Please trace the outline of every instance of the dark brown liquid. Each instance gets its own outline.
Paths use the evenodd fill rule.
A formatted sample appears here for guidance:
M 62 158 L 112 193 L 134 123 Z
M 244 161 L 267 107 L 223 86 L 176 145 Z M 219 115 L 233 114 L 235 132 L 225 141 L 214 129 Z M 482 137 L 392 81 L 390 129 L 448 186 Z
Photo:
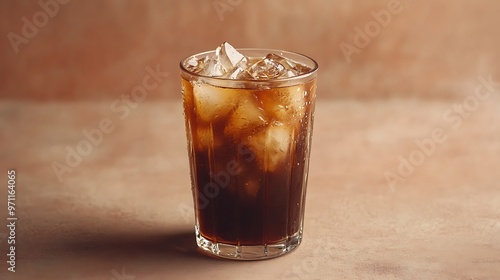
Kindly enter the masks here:
M 302 224 L 313 114 L 315 79 L 301 86 L 263 90 L 237 89 L 229 90 L 209 86 L 211 91 L 219 90 L 230 100 L 231 108 L 223 106 L 211 114 L 203 114 L 203 109 L 212 110 L 196 96 L 204 91 L 194 92 L 192 84 L 183 79 L 183 89 L 185 113 L 195 206 L 199 229 L 202 235 L 210 241 L 237 245 L 255 245 L 270 244 L 282 241 L 299 232 Z M 295 107 L 284 104 L 290 101 L 288 96 L 290 92 L 298 92 Z

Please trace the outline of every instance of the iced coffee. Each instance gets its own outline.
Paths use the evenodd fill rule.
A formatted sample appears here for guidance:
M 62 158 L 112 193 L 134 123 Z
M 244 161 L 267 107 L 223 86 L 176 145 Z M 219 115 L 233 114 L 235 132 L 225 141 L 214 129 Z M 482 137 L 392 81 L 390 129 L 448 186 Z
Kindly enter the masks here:
M 290 52 L 254 49 L 235 49 L 225 42 L 214 51 L 191 56 L 181 61 L 181 78 L 186 130 L 195 212 L 195 226 L 197 245 L 207 254 L 234 259 L 262 259 L 275 257 L 291 251 L 300 244 L 302 236 L 306 189 L 314 112 L 317 63 L 305 56 Z

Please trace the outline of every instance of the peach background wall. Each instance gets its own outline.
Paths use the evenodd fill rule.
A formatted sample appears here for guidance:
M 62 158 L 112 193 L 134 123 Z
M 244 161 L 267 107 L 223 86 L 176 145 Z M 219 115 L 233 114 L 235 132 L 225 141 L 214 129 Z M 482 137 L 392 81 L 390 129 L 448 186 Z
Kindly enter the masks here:
M 147 96 L 149 101 L 164 98 L 179 98 L 178 61 L 187 55 L 214 48 L 223 41 L 228 41 L 237 47 L 262 47 L 283 49 L 305 53 L 317 59 L 320 65 L 319 92 L 320 97 L 355 98 L 373 98 L 393 96 L 433 98 L 460 98 L 474 90 L 478 75 L 492 75 L 494 80 L 500 80 L 500 16 L 500 2 L 493 0 L 468 1 L 464 0 L 401 0 L 399 10 L 380 30 L 372 29 L 374 35 L 366 45 L 350 56 L 350 64 L 339 46 L 342 42 L 356 46 L 353 42 L 356 27 L 363 29 L 375 19 L 372 14 L 393 5 L 395 0 L 359 1 L 239 0 L 127 1 L 111 0 L 69 1 L 41 0 L 59 4 L 51 6 L 53 12 L 44 19 L 41 5 L 36 1 L 0 1 L 0 98 L 34 100 L 90 100 L 113 99 L 130 92 L 133 87 L 141 83 L 147 66 L 156 67 L 171 74 Z M 14 49 L 11 34 L 23 36 L 24 17 L 32 24 L 34 15 L 40 27 Z

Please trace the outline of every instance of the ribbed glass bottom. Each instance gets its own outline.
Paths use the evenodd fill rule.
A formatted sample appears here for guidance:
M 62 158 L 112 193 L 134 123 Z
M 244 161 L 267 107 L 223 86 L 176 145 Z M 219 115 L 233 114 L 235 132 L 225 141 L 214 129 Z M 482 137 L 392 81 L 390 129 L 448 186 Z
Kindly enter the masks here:
M 243 245 L 236 245 L 221 243 L 213 243 L 202 236 L 197 226 L 195 226 L 197 244 L 202 252 L 210 256 L 236 260 L 260 260 L 274 258 L 288 253 L 295 249 L 300 245 L 302 238 L 302 230 L 290 237 L 286 240 L 278 243 L 262 245 L 253 245 L 249 246 Z

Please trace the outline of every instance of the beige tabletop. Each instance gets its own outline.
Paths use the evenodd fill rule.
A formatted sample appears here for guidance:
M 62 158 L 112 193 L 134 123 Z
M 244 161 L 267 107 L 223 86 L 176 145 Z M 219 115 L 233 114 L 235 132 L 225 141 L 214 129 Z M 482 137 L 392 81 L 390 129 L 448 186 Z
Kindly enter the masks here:
M 11 167 L 16 169 L 16 273 L 7 272 L 5 225 L 1 231 L 0 279 L 125 279 L 129 280 L 166 279 L 500 279 L 500 129 L 499 90 L 495 89 L 462 117 L 453 111 L 453 105 L 463 101 L 424 101 L 393 99 L 376 101 L 318 100 L 309 178 L 303 244 L 291 254 L 267 261 L 242 262 L 212 259 L 197 252 L 194 239 L 193 216 L 183 118 L 180 101 L 138 103 L 124 118 L 110 109 L 110 102 L 37 103 L 5 101 L 0 104 L 1 150 L 0 170 L 5 174 Z M 98 129 L 102 121 L 107 129 L 100 140 L 88 147 L 81 143 L 87 140 L 83 130 L 90 133 Z M 7 211 L 6 204 L 7 178 L 3 175 L 0 206 L 1 223 L 6 223 Z M 72 150 L 83 153 L 79 157 L 72 155 Z M 396 178 L 388 182 L 386 176 Z

